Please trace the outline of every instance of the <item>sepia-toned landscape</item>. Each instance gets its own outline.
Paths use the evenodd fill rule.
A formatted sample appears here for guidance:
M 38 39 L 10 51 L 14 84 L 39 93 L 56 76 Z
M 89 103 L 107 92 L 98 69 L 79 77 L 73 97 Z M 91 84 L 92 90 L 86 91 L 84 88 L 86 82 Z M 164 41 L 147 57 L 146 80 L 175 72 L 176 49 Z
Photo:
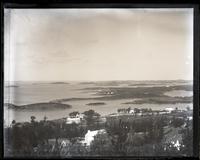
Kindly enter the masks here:
M 161 155 L 165 156 L 169 155 L 182 156 L 191 155 L 192 151 L 192 121 L 193 117 L 192 94 L 192 81 L 187 81 L 108 81 L 104 82 L 81 82 L 55 83 L 18 83 L 15 87 L 11 86 L 7 86 L 8 90 L 12 93 L 18 105 L 7 103 L 5 105 L 5 115 L 11 115 L 4 118 L 5 121 L 10 120 L 6 124 L 5 132 L 6 138 L 6 153 L 11 156 L 50 156 L 118 156 L 124 155 L 129 156 L 150 156 Z M 56 88 L 62 88 L 63 95 L 70 94 L 68 98 L 51 99 L 51 95 L 61 90 Z M 48 93 L 49 97 L 45 95 L 37 97 L 39 92 L 44 92 Z M 19 94 L 23 97 L 22 102 L 15 92 L 24 93 L 25 95 Z M 33 87 L 38 89 L 34 91 L 30 90 Z M 42 99 L 50 99 L 42 103 Z M 27 101 L 27 98 L 30 104 L 26 105 Z M 75 90 L 69 90 L 70 87 Z M 28 95 L 28 92 L 33 93 Z
M 41 158 L 96 157 L 109 157 L 132 156 L 136 157 L 159 156 L 183 156 L 187 157 L 193 155 L 193 36 L 193 9 L 147 9 L 142 9 L 22 9 L 8 9 L 4 10 L 5 18 L 5 70 L 4 93 L 4 149 L 5 157 Z

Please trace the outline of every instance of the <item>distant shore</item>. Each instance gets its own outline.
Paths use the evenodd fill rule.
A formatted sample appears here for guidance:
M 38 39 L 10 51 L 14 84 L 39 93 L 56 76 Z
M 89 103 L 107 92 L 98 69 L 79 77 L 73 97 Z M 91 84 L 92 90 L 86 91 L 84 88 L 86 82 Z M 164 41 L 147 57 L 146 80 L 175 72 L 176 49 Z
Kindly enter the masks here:
M 86 100 L 113 100 L 126 99 L 130 99 L 137 98 L 142 100 L 138 100 L 131 103 L 129 104 L 142 104 L 146 103 L 155 104 L 167 104 L 186 103 L 192 103 L 193 99 L 193 97 L 172 97 L 165 95 L 165 92 L 177 90 L 192 91 L 193 89 L 192 85 L 175 85 L 177 86 L 173 86 L 145 87 L 130 88 L 124 87 L 105 87 L 107 88 L 101 87 L 97 87 L 85 88 L 81 90 L 90 91 L 94 91 L 98 92 L 95 94 L 99 97 L 82 98 L 78 98 L 74 97 L 75 98 L 69 98 L 57 99 L 50 101 L 53 102 L 60 103 L 69 101 Z
M 8 103 L 6 103 L 3 105 L 9 109 L 20 110 L 34 110 L 32 111 L 37 110 L 52 110 L 63 109 L 67 109 L 72 107 L 72 106 L 68 104 L 54 103 L 37 103 L 25 105 L 20 105 L 20 106 Z

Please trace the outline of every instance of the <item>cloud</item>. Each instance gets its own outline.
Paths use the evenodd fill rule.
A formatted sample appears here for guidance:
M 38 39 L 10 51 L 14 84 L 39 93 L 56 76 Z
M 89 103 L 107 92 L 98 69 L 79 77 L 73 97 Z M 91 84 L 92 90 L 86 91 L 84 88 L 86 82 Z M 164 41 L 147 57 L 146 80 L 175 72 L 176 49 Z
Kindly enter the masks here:
M 88 80 L 123 79 L 192 79 L 192 68 L 188 69 L 188 65 L 192 67 L 192 59 L 188 60 L 188 56 L 192 57 L 193 51 L 193 14 L 192 9 L 25 9 L 11 9 L 6 11 L 6 38 L 9 43 L 10 48 L 6 50 L 6 54 L 16 55 L 13 60 L 16 74 L 21 76 L 14 77 L 19 80 L 50 80 L 54 79 L 79 80 L 84 79 Z M 56 76 L 51 76 L 52 71 L 56 72 Z

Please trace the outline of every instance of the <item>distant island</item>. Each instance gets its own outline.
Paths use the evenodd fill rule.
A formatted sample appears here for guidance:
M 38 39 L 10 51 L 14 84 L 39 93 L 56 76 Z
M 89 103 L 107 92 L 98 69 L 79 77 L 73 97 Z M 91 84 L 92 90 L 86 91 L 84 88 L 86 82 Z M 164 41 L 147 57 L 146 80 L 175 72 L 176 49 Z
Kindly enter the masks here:
M 4 87 L 10 88 L 11 87 L 16 88 L 20 86 L 17 85 L 8 85 Z
M 81 82 L 78 84 L 86 85 L 91 84 L 95 84 L 95 82 Z
M 72 106 L 68 104 L 54 103 L 48 102 L 50 103 L 37 103 L 33 104 L 21 105 L 16 105 L 8 103 L 6 103 L 3 105 L 9 109 L 20 110 L 52 110 L 63 109 L 67 109 L 72 107 Z
M 52 84 L 70 84 L 67 82 L 51 82 L 53 83 L 49 83 Z
M 193 97 L 169 97 L 165 96 L 167 97 L 158 97 L 146 98 L 140 99 L 133 101 L 122 103 L 123 104 L 171 104 L 184 103 L 188 104 L 186 103 L 192 103 Z
M 93 102 L 95 103 L 91 103 L 85 104 L 90 106 L 95 105 L 93 106 L 101 105 L 105 105 L 107 103 L 101 102 Z
M 88 100 L 101 100 L 99 101 L 108 100 L 112 100 L 127 99 L 138 98 L 138 100 L 133 102 L 127 102 L 124 104 L 143 104 L 147 103 L 154 104 L 166 104 L 187 103 L 192 103 L 193 99 L 193 97 L 192 96 L 188 97 L 173 97 L 165 95 L 166 92 L 178 90 L 188 91 L 192 91 L 193 89 L 192 85 L 176 85 L 172 86 L 166 86 L 146 87 L 146 86 L 134 88 L 122 87 L 106 87 L 108 88 L 102 87 L 89 87 L 81 89 L 79 90 L 88 91 L 96 91 L 96 95 L 100 96 L 99 97 L 79 98 L 74 97 L 72 98 L 65 98 L 52 100 L 51 102 L 60 103 L 69 101 Z

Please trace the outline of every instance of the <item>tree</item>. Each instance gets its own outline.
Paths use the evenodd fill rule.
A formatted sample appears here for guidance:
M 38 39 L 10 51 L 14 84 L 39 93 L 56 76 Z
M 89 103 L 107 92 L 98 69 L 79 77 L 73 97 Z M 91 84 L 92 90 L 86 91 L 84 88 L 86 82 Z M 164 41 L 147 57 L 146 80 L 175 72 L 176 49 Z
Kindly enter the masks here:
M 35 122 L 36 117 L 35 116 L 31 116 L 31 123 Z
M 186 107 L 187 111 L 190 111 L 190 107 L 188 106 Z
M 112 144 L 111 137 L 106 133 L 104 134 L 97 134 L 94 138 L 94 139 L 91 144 L 90 149 L 90 153 L 93 155 L 101 155 L 105 156 L 114 155 L 113 152 L 114 154 L 114 149 Z
M 45 116 L 44 116 L 44 121 L 47 122 L 45 121 L 49 118 Z
M 152 109 L 150 108 L 149 107 L 148 112 L 152 112 Z
M 61 157 L 76 156 L 87 156 L 89 151 L 88 152 L 88 148 L 87 148 L 81 144 L 77 142 L 73 143 L 70 143 L 64 147 L 61 148 L 59 153 Z
M 140 109 L 136 108 L 134 108 L 134 112 L 137 114 L 138 113 L 140 113 Z
M 148 127 L 148 136 L 147 140 L 150 142 L 152 142 L 155 138 L 154 139 L 155 136 L 154 131 L 154 127 L 153 123 L 150 123 Z M 151 120 L 151 122 L 152 122 L 152 121 Z
M 140 113 L 140 109 L 136 108 L 134 108 L 135 117 L 138 113 Z
M 127 112 L 129 113 L 131 109 L 130 106 L 128 109 L 127 107 Z
M 117 109 L 117 112 L 120 113 L 121 111 L 121 109 Z
M 141 112 L 144 113 L 148 112 L 148 109 L 147 108 L 143 108 L 142 107 Z
M 16 121 L 14 119 L 12 122 L 12 125 L 15 125 L 16 123 Z
M 100 116 L 101 115 L 93 110 L 89 110 L 82 113 L 85 115 L 84 117 L 88 126 L 90 127 L 94 125 L 96 121 L 97 123 L 98 121 Z
M 183 135 L 183 144 L 184 148 L 183 146 L 182 152 L 188 156 L 192 156 L 193 150 L 193 132 L 191 128 L 188 127 L 184 130 Z
M 177 128 L 178 127 L 179 127 L 184 124 L 184 119 L 178 118 L 173 118 L 171 123 L 173 127 Z
M 80 114 L 79 113 L 78 111 L 74 111 L 74 112 L 69 113 L 69 116 L 72 118 L 77 117 L 75 116 Z

